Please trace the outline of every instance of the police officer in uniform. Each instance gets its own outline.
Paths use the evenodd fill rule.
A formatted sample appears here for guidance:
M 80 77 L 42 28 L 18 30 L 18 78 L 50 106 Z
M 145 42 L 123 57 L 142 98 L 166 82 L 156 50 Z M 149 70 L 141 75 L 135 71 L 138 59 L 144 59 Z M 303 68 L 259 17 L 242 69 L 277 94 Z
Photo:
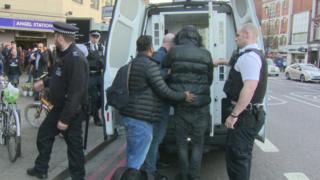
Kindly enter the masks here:
M 82 108 L 87 104 L 89 71 L 88 64 L 85 58 L 74 43 L 75 35 L 78 28 L 71 25 L 60 22 L 55 22 L 53 25 L 55 33 L 55 43 L 58 50 L 58 58 L 48 78 L 35 82 L 34 89 L 37 91 L 41 90 L 44 86 L 49 86 L 49 101 L 54 107 L 48 114 L 39 129 L 37 139 L 37 146 L 39 154 L 36 159 L 34 167 L 27 170 L 28 175 L 37 177 L 41 179 L 47 178 L 48 165 L 54 141 L 56 135 L 62 132 L 68 148 L 69 171 L 72 179 L 81 180 L 85 178 L 84 158 L 82 138 Z
M 227 170 L 230 180 L 249 180 L 250 176 L 252 153 L 254 139 L 263 125 L 264 124 L 265 114 L 262 104 L 265 95 L 267 84 L 267 66 L 264 55 L 261 52 L 256 42 L 258 34 L 257 27 L 250 23 L 244 25 L 237 34 L 236 41 L 237 44 L 240 49 L 238 54 L 234 54 L 233 60 L 230 64 L 231 68 L 228 79 L 225 85 L 224 90 L 232 105 L 229 116 L 226 118 L 225 125 L 228 129 L 226 154 L 227 166 Z
M 103 61 L 104 54 L 105 48 L 102 44 L 99 43 L 100 37 L 100 32 L 97 30 L 94 30 L 90 31 L 90 41 L 85 44 L 87 48 L 89 53 L 87 57 L 87 58 L 89 65 L 90 71 L 89 92 L 89 100 L 90 98 L 89 107 L 89 113 L 93 116 L 95 125 L 99 126 L 103 126 L 100 119 L 98 113 L 99 108 L 101 108 L 101 87 L 102 89 L 101 83 L 102 79 Z

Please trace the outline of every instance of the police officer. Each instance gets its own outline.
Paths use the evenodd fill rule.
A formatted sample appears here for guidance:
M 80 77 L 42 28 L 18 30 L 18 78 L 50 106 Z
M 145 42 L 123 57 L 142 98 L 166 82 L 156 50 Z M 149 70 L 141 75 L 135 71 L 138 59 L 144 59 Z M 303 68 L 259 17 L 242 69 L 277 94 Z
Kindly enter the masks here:
M 225 85 L 224 90 L 227 95 L 227 98 L 231 101 L 232 107 L 228 116 L 225 121 L 225 125 L 228 129 L 226 154 L 227 166 L 227 170 L 230 180 L 249 180 L 250 176 L 252 153 L 254 139 L 264 123 L 265 112 L 264 112 L 262 104 L 265 95 L 267 84 L 267 67 L 264 55 L 261 52 L 256 42 L 258 34 L 258 30 L 253 24 L 249 23 L 244 25 L 237 34 L 236 41 L 237 44 L 240 49 L 238 54 L 234 54 L 233 60 L 230 64 L 231 68 L 228 79 Z
M 100 37 L 100 32 L 97 30 L 94 30 L 90 31 L 90 41 L 85 44 L 87 48 L 89 53 L 87 57 L 87 58 L 89 65 L 90 71 L 89 92 L 90 100 L 89 104 L 90 108 L 90 115 L 92 115 L 93 116 L 95 125 L 100 126 L 102 126 L 98 113 L 98 111 L 101 106 L 101 96 L 100 96 L 102 76 L 103 64 L 103 60 L 105 48 L 102 44 L 99 43 Z
M 39 128 L 37 139 L 37 146 L 39 154 L 35 161 L 34 167 L 27 170 L 28 175 L 37 177 L 41 179 L 47 178 L 48 165 L 53 144 L 56 135 L 62 133 L 66 142 L 68 149 L 69 170 L 72 177 L 70 178 L 79 180 L 84 179 L 85 175 L 83 146 L 82 141 L 82 120 L 81 116 L 82 109 L 87 103 L 88 94 L 87 87 L 88 89 L 89 70 L 87 61 L 80 51 L 74 43 L 75 35 L 78 28 L 71 25 L 59 22 L 55 22 L 53 25 L 55 33 L 55 43 L 58 50 L 58 56 L 55 65 L 48 78 L 35 82 L 34 87 L 37 92 L 45 86 L 49 85 L 49 101 L 54 107 L 49 113 Z

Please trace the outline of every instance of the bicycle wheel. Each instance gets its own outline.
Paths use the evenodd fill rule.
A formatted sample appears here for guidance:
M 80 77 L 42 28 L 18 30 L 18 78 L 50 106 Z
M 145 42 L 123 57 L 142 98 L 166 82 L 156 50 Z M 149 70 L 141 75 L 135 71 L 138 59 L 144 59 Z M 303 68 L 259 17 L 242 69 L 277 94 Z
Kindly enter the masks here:
M 24 115 L 26 120 L 30 125 L 31 127 L 35 128 L 39 128 L 41 124 L 45 118 L 48 113 L 47 109 L 46 109 L 39 103 L 32 103 L 34 104 L 30 104 L 25 108 Z
M 7 128 L 6 139 L 8 152 L 9 156 L 9 160 L 12 162 L 15 162 L 17 158 L 21 155 L 21 138 L 20 119 L 17 111 L 15 110 L 13 110 L 9 115 L 7 121 Z

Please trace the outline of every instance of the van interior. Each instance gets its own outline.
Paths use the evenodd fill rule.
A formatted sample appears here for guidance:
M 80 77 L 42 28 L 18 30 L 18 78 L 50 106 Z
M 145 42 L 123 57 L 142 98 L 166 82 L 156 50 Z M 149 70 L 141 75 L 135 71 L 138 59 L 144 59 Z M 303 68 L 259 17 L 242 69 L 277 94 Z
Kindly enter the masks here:
M 164 17 L 165 25 L 164 27 L 166 32 L 175 34 L 179 32 L 183 27 L 190 25 L 194 25 L 198 30 L 203 39 L 203 43 L 204 47 L 208 49 L 209 40 L 208 36 L 210 35 L 208 34 L 209 30 L 208 13 L 196 13 L 191 14 L 189 13 L 187 14 L 175 14 L 165 15 Z

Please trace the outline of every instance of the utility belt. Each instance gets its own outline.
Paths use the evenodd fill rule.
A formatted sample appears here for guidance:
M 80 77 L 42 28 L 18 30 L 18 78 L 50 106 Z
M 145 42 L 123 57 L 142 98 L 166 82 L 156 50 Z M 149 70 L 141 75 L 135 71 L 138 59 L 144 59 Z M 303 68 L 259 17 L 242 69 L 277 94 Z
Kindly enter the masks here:
M 249 103 L 247 107 L 244 109 L 247 111 L 251 111 L 255 109 L 259 109 L 264 107 L 264 104 L 260 103 Z M 231 101 L 231 103 L 234 107 L 235 106 L 237 102 L 233 101 Z
M 257 121 L 263 121 L 261 120 L 265 121 L 265 114 L 266 114 L 264 110 L 264 105 L 261 103 L 248 103 L 250 104 L 246 107 L 245 111 L 246 111 L 250 113 L 254 116 Z M 231 101 L 231 103 L 234 107 L 235 106 L 237 102 L 233 101 Z

